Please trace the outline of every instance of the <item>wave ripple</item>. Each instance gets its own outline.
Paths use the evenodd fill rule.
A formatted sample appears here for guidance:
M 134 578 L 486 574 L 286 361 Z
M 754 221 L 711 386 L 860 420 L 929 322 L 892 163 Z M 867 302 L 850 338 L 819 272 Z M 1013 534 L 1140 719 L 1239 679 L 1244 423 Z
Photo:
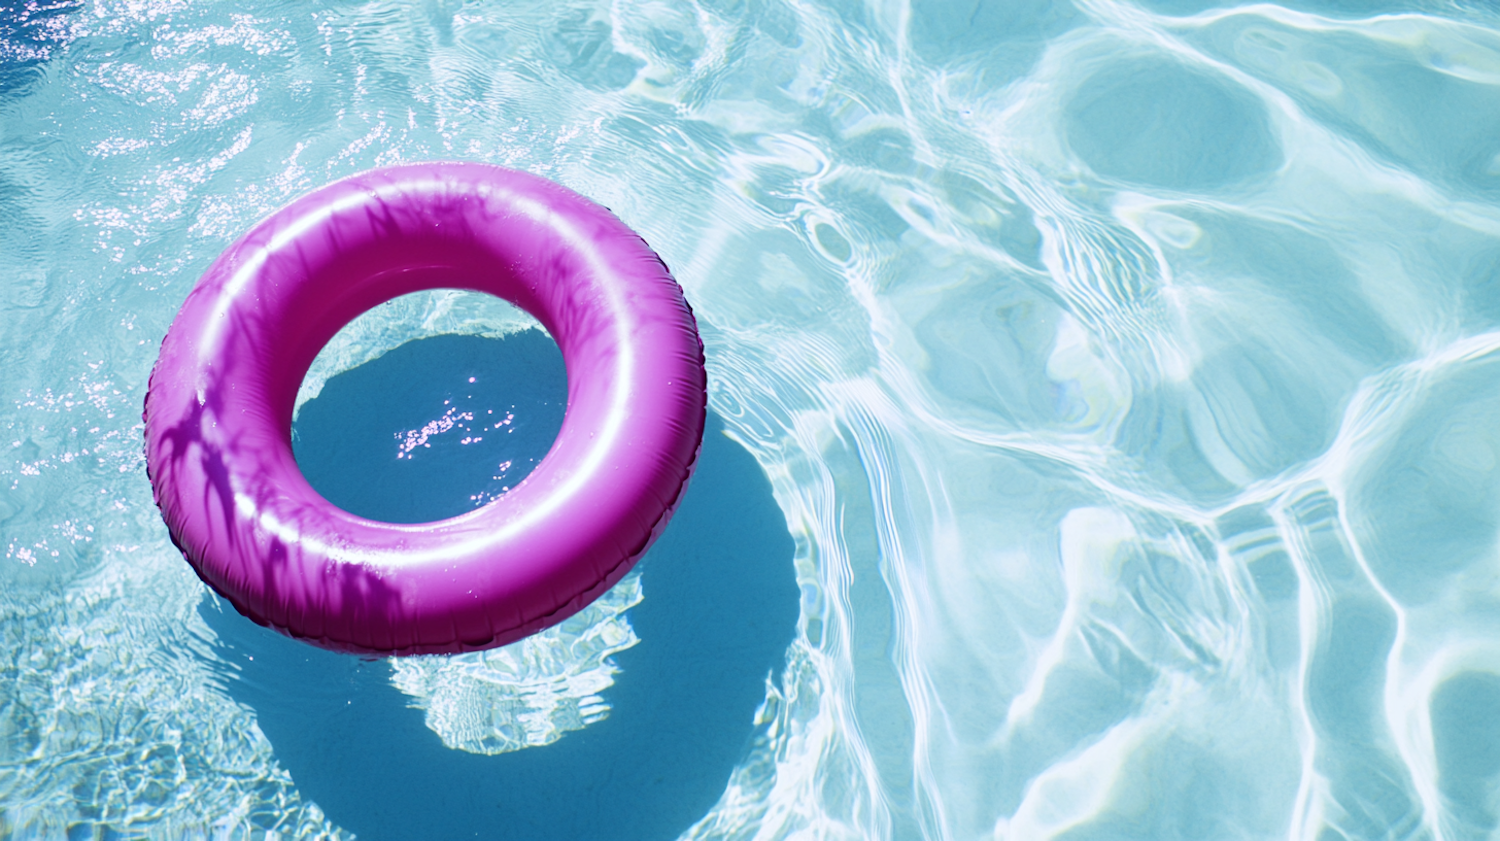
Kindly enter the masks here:
M 685 835 L 697 839 L 1494 838 L 1500 821 L 1500 399 L 1500 16 L 1481 0 L 1306 0 L 1230 5 L 1220 0 L 839 1 L 783 0 L 257 3 L 95 0 L 0 13 L 0 359 L 0 547 L 0 836 L 327 837 L 346 835 L 297 789 L 248 709 L 232 702 L 199 585 L 165 538 L 140 466 L 138 408 L 158 342 L 194 280 L 235 234 L 293 196 L 366 167 L 430 158 L 482 159 L 548 175 L 607 204 L 658 248 L 694 301 L 707 345 L 713 408 L 767 474 L 796 545 L 802 611 L 783 674 L 771 675 L 742 760 L 716 806 Z M 405 665 L 396 674 L 450 746 L 495 753 L 584 738 L 616 669 L 608 655 L 635 641 L 624 623 L 577 663 L 548 660 L 551 675 L 593 674 L 578 708 L 526 696 L 546 713 L 530 731 L 500 714 L 524 692 L 525 666 Z M 417 334 L 487 331 L 511 316 L 464 314 L 439 294 L 397 306 L 424 326 L 364 325 L 307 386 Z M 649 586 L 606 603 L 598 622 L 620 622 Z

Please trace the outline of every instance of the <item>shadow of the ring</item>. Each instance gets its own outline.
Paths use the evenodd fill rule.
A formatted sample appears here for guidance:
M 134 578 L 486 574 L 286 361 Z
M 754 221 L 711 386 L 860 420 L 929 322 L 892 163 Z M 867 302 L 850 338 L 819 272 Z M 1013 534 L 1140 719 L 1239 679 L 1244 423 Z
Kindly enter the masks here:
M 546 746 L 486 757 L 447 748 L 390 680 L 390 664 L 326 652 L 255 626 L 210 593 L 199 610 L 217 635 L 216 667 L 231 695 L 254 710 L 260 727 L 303 795 L 316 802 L 333 822 L 365 839 L 609 839 L 653 841 L 675 838 L 714 805 L 754 735 L 753 714 L 763 700 L 767 674 L 778 680 L 798 614 L 798 594 L 792 566 L 793 544 L 764 474 L 749 453 L 723 434 L 723 423 L 711 413 L 696 477 L 670 527 L 640 564 L 645 599 L 627 614 L 641 643 L 614 656 L 622 671 L 603 696 L 613 709 L 608 718 Z M 407 354 L 416 371 L 381 371 L 381 376 L 424 375 L 420 367 L 444 363 Z M 310 437 L 343 431 L 300 429 L 305 445 Z

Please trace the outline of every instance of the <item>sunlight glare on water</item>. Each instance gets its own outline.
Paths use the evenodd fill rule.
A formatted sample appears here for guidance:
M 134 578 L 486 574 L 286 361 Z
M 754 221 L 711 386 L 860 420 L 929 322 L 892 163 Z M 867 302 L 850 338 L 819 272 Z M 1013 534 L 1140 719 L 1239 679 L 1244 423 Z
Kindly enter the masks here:
M 546 175 L 607 205 L 660 252 L 693 303 L 707 351 L 711 409 L 766 476 L 793 542 L 801 615 L 716 803 L 682 831 L 691 839 L 1484 839 L 1500 833 L 1500 176 L 1500 15 L 1487 0 L 1303 0 L 1235 5 L 1207 0 L 640 0 L 276 2 L 27 0 L 0 12 L 0 604 L 0 838 L 352 838 L 292 771 L 275 731 L 233 688 L 258 674 L 165 533 L 143 469 L 141 403 L 160 339 L 198 276 L 231 241 L 275 208 L 331 180 L 376 166 L 431 159 L 483 160 Z M 349 666 L 380 668 L 452 756 L 533 754 L 587 743 L 634 655 L 654 644 L 629 621 L 656 593 L 648 570 L 587 615 L 505 655 Z M 304 391 L 409 339 L 449 332 L 500 337 L 522 326 L 511 311 L 459 313 L 437 292 L 329 349 Z

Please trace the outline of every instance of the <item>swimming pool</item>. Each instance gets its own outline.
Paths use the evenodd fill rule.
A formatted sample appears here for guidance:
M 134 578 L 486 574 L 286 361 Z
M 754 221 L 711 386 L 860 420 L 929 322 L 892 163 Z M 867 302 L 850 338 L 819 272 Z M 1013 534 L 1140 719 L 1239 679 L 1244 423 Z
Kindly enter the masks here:
M 1235 6 L 1200 0 L 529 2 L 56 2 L 0 9 L 0 426 L 0 633 L 0 838 L 596 837 L 989 839 L 1488 838 L 1500 827 L 1500 424 L 1500 14 L 1480 0 L 1304 0 Z M 434 158 L 482 159 L 547 175 L 609 206 L 663 254 L 697 311 L 710 365 L 711 432 L 684 513 L 634 575 L 578 619 L 521 646 L 448 660 L 369 661 L 331 655 L 264 633 L 208 594 L 167 540 L 142 469 L 140 405 L 158 342 L 200 272 L 237 235 L 280 204 L 332 179 L 377 165 Z M 524 446 L 483 456 L 499 464 L 532 458 L 547 439 L 546 348 L 513 310 L 485 300 L 442 292 L 395 301 L 345 331 L 308 375 L 297 434 L 316 451 L 368 434 L 418 469 L 469 455 L 479 416 L 513 410 Z M 503 492 L 510 473 L 485 471 L 438 487 L 463 506 Z M 363 406 L 393 382 L 426 414 L 389 418 Z M 358 497 L 383 484 L 334 457 L 328 474 Z M 464 385 L 533 374 L 471 397 Z

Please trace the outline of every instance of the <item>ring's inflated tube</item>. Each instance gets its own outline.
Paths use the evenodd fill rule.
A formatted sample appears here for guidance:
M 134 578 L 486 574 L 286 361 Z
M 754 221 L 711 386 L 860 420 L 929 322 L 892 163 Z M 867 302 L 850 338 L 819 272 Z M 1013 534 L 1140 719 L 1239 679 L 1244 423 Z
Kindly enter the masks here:
M 606 209 L 549 180 L 475 163 L 433 163 L 376 170 L 332 184 L 275 213 L 226 250 L 194 288 L 163 342 L 145 401 L 146 459 L 155 497 L 174 541 L 203 580 L 252 620 L 327 648 L 370 653 L 440 653 L 492 647 L 523 637 L 572 615 L 624 576 L 661 532 L 686 488 L 701 442 L 707 401 L 702 347 L 691 311 L 664 264 L 642 240 Z M 377 522 L 345 512 L 323 499 L 304 479 L 293 458 L 289 431 L 298 387 L 316 354 L 340 328 L 365 310 L 402 294 L 434 288 L 460 288 L 496 294 L 533 314 L 559 343 L 568 376 L 568 405 L 558 439 L 531 475 L 500 498 L 469 513 L 424 525 Z

